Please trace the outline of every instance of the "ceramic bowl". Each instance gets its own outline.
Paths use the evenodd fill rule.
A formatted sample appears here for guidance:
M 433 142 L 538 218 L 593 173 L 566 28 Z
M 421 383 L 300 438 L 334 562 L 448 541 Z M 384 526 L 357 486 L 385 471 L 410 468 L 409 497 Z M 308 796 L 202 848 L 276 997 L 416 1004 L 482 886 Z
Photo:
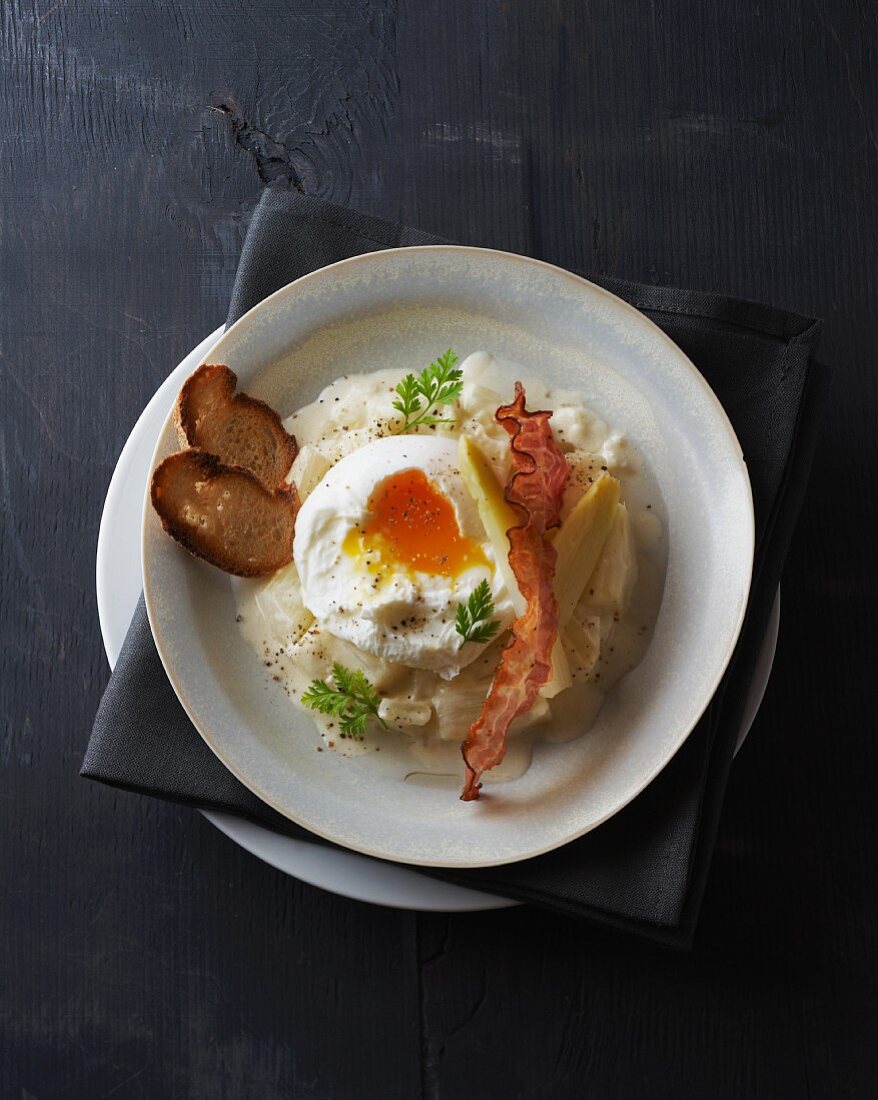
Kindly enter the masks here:
M 652 641 L 644 660 L 611 691 L 594 726 L 585 736 L 564 744 L 537 743 L 530 771 L 476 803 L 461 803 L 454 791 L 404 782 L 414 764 L 401 736 L 397 749 L 350 758 L 315 750 L 315 725 L 274 682 L 236 628 L 231 578 L 189 556 L 164 534 L 147 498 L 143 515 L 143 576 L 147 610 L 161 659 L 182 705 L 210 748 L 240 781 L 273 808 L 312 832 L 354 850 L 393 861 L 449 867 L 478 867 L 518 861 L 558 847 L 598 826 L 634 798 L 675 755 L 707 706 L 731 657 L 745 613 L 752 567 L 754 528 L 750 484 L 738 441 L 716 396 L 681 350 L 641 313 L 599 287 L 556 267 L 518 256 L 474 247 L 430 246 L 365 254 L 320 270 L 274 293 L 231 327 L 212 351 L 210 360 L 231 366 L 242 388 L 288 415 L 340 375 L 390 367 L 405 373 L 439 348 L 454 347 L 462 357 L 479 348 L 522 364 L 551 386 L 579 392 L 588 406 L 631 438 L 660 491 L 668 534 L 666 585 Z M 157 441 L 154 464 L 178 446 L 170 417 Z

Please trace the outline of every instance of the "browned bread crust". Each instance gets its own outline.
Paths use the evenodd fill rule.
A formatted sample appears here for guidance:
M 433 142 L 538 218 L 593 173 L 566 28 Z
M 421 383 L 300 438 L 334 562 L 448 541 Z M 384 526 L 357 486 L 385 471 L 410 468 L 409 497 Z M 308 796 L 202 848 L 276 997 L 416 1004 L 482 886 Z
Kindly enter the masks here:
M 169 455 L 154 470 L 151 483 L 151 500 L 165 530 L 189 552 L 229 573 L 244 577 L 259 576 L 273 572 L 292 561 L 295 519 L 299 504 L 295 487 L 266 488 L 250 469 L 223 464 L 216 456 L 197 449 L 189 449 Z
M 287 433 L 278 414 L 268 405 L 243 393 L 236 393 L 237 377 L 227 366 L 206 364 L 198 367 L 182 387 L 176 407 L 176 422 L 181 445 L 200 449 L 216 456 L 226 465 L 243 467 L 251 471 L 268 489 L 282 486 L 297 452 L 296 439 Z

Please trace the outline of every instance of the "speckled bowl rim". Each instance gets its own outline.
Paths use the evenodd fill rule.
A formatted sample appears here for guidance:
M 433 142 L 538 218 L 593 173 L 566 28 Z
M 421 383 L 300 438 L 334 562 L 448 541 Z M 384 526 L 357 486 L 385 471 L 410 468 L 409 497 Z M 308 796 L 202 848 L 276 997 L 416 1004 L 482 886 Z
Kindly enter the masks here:
M 316 826 L 270 795 L 227 759 L 210 730 L 199 721 L 166 648 L 149 579 L 147 518 L 151 508 L 149 485 L 169 423 L 174 417 L 173 409 L 164 422 L 152 455 L 142 515 L 141 538 L 144 601 L 156 648 L 170 682 L 186 714 L 209 748 L 242 785 L 287 819 L 327 841 L 371 857 L 410 865 L 470 869 L 519 863 L 557 849 L 589 833 L 622 810 L 646 788 L 677 754 L 708 708 L 734 654 L 748 606 L 755 548 L 755 517 L 751 483 L 739 441 L 727 413 L 707 381 L 676 343 L 642 311 L 591 281 L 548 262 L 500 250 L 473 246 L 436 244 L 377 250 L 360 254 L 320 268 L 288 283 L 258 303 L 226 330 L 211 351 L 211 359 L 221 361 L 224 342 L 238 330 L 253 323 L 276 302 L 305 284 L 333 277 L 339 270 L 376 262 L 401 253 L 451 253 L 492 256 L 523 265 L 546 270 L 612 303 L 613 307 L 630 316 L 635 324 L 649 328 L 656 341 L 663 344 L 690 374 L 714 415 L 716 426 L 723 431 L 746 489 L 747 513 L 741 517 L 749 525 L 746 534 L 747 557 L 746 578 L 734 627 L 729 633 L 726 651 L 696 716 L 680 733 L 663 759 L 626 796 L 604 814 L 561 839 L 517 854 L 514 858 L 463 860 L 452 862 L 414 858 L 341 838 Z

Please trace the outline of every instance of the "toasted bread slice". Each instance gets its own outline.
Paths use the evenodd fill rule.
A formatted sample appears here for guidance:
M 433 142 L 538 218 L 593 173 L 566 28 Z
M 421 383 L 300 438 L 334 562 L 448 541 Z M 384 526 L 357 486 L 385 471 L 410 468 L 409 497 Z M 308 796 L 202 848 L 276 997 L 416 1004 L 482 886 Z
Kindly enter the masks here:
M 294 487 L 267 489 L 251 471 L 242 467 L 223 464 L 217 457 L 197 449 L 189 449 L 169 455 L 154 470 L 151 485 L 151 499 L 165 530 L 191 553 L 228 573 L 248 577 L 271 573 L 292 561 L 295 518 L 298 508 L 298 497 Z
M 183 446 L 198 448 L 216 456 L 226 465 L 243 467 L 249 470 L 269 489 L 282 486 L 297 452 L 296 439 L 287 433 L 278 414 L 264 402 L 236 392 L 237 376 L 227 366 L 206 364 L 198 367 L 185 383 L 179 395 L 176 410 L 178 434 Z

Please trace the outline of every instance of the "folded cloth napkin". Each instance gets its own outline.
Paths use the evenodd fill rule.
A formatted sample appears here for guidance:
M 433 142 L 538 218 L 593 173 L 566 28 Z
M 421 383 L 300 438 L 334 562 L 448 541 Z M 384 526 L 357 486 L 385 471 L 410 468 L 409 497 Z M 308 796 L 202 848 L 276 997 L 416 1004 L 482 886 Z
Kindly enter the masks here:
M 425 873 L 682 947 L 691 942 L 745 700 L 807 480 L 827 371 L 811 359 L 820 323 L 790 313 L 727 297 L 600 279 L 595 280 L 646 313 L 684 350 L 708 380 L 733 422 L 749 468 L 755 500 L 757 542 L 754 578 L 745 624 L 731 664 L 708 711 L 671 763 L 635 801 L 600 828 L 557 850 L 525 862 L 477 870 L 420 869 Z M 211 753 L 185 715 L 162 669 L 141 600 L 98 711 L 81 774 L 117 787 L 203 808 L 236 813 L 291 836 L 326 844 L 276 813 L 240 784 Z M 436 243 L 441 239 L 290 191 L 267 189 L 254 212 L 239 265 L 228 320 L 231 324 L 272 291 L 315 269 L 350 256 L 389 247 Z

